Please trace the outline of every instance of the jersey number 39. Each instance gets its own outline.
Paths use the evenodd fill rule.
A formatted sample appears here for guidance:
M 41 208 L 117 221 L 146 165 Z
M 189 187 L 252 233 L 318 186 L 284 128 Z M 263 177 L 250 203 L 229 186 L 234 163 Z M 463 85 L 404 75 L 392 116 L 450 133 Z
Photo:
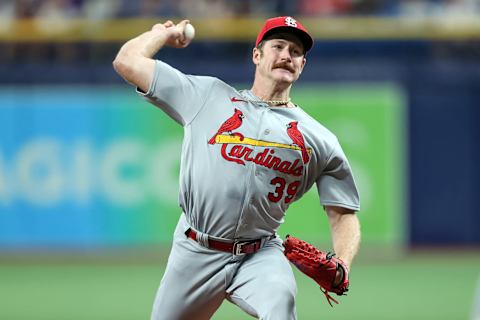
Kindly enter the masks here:
M 277 202 L 281 200 L 284 194 L 286 188 L 285 203 L 289 203 L 294 199 L 301 181 L 294 181 L 287 185 L 286 180 L 280 177 L 276 177 L 270 181 L 270 184 L 276 186 L 274 192 L 268 193 L 268 199 L 272 202 Z

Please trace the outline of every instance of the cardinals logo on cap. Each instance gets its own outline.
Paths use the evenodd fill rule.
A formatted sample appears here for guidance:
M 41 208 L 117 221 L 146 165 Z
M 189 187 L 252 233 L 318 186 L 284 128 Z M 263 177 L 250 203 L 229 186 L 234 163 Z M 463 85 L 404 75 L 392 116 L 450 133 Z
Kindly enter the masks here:
M 286 17 L 285 20 L 285 25 L 292 27 L 297 27 L 297 22 L 294 18 L 290 17 Z
M 281 16 L 272 18 L 266 20 L 265 23 L 259 33 L 258 33 L 255 45 L 258 46 L 260 42 L 269 36 L 277 32 L 285 32 L 292 33 L 298 37 L 303 43 L 305 52 L 309 51 L 313 45 L 313 39 L 305 27 L 297 20 L 290 16 Z

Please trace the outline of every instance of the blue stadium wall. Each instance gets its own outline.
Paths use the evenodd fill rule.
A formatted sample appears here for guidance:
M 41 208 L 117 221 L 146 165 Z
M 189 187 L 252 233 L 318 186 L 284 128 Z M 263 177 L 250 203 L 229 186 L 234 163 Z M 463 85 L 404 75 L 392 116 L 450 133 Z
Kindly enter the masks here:
M 408 101 L 408 135 L 407 139 L 409 212 L 408 223 L 409 241 L 412 246 L 435 245 L 480 245 L 480 218 L 475 205 L 480 197 L 480 90 L 480 43 L 452 41 L 363 41 L 317 41 L 315 48 L 309 54 L 307 67 L 300 82 L 383 82 L 394 83 L 404 88 Z M 122 81 L 113 71 L 110 63 L 120 45 L 112 43 L 95 48 L 98 59 L 80 59 L 76 61 L 60 62 L 53 57 L 49 63 L 34 61 L 26 62 L 19 59 L 14 63 L 0 65 L 0 84 L 15 84 L 19 85 L 69 83 L 93 84 L 98 83 L 118 83 Z M 243 83 L 251 81 L 254 70 L 250 59 L 251 45 L 239 42 L 226 45 L 221 42 L 194 42 L 189 50 L 166 50 L 161 52 L 161 58 L 188 73 L 213 75 L 229 82 Z M 90 44 L 77 43 L 75 49 L 86 52 L 92 49 Z

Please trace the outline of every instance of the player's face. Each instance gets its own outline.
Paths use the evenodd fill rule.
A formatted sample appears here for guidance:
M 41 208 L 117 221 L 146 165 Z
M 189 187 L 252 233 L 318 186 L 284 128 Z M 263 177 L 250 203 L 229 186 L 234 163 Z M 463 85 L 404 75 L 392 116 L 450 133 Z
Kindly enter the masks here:
M 276 82 L 281 83 L 291 84 L 298 79 L 306 62 L 304 55 L 304 51 L 302 43 L 296 37 L 289 34 L 283 34 L 272 39 L 266 40 L 262 48 L 262 49 L 255 48 L 253 54 L 253 60 L 261 77 L 269 78 Z

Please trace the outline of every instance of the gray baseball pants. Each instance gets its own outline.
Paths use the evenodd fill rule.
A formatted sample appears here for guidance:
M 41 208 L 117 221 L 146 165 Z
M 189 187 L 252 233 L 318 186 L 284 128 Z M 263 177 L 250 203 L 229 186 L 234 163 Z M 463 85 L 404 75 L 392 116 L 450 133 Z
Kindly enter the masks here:
M 210 319 L 225 299 L 235 304 L 250 315 L 259 319 L 289 320 L 296 319 L 295 300 L 297 289 L 293 273 L 288 261 L 284 256 L 281 238 L 275 238 L 268 241 L 263 248 L 253 254 L 240 256 L 205 248 L 193 240 L 186 237 L 185 232 L 190 228 L 183 213 L 174 234 L 174 240 L 165 272 L 156 295 L 152 313 L 151 320 L 197 320 Z

